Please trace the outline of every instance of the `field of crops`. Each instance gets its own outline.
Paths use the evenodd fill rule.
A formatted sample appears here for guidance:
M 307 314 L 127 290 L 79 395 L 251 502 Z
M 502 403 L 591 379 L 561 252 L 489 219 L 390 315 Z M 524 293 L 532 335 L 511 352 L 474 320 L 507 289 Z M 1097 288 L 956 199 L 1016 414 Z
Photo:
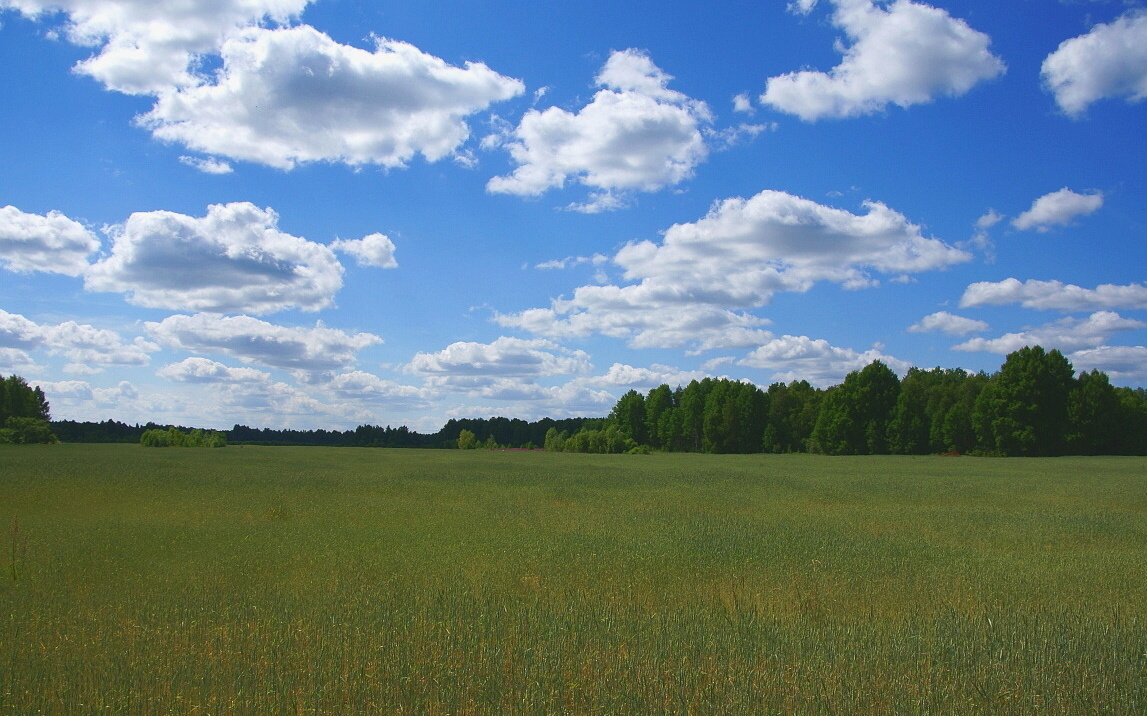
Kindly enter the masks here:
M 128 445 L 0 446 L 0 713 L 263 714 L 1147 714 L 1147 459 L 828 458 L 815 456 L 593 455 L 515 452 L 297 448 L 149 449 Z

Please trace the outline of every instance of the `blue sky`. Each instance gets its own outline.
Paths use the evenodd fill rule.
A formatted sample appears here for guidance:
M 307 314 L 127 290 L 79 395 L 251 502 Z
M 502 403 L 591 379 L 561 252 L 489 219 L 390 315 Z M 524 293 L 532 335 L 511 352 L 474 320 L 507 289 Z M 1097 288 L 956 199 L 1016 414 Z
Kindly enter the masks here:
M 824 388 L 877 358 L 902 373 L 912 366 L 994 371 L 1010 351 L 1036 343 L 1065 352 L 1078 370 L 1103 369 L 1118 385 L 1147 385 L 1147 10 L 1141 2 L 1066 0 L 815 0 L 708 3 L 392 3 L 355 0 L 216 0 L 188 4 L 143 0 L 0 0 L 0 268 L 0 373 L 22 375 L 46 391 L 55 419 L 145 421 L 212 427 L 347 428 L 366 423 L 433 431 L 451 417 L 604 415 L 623 392 L 717 375 L 768 384 L 802 378 Z

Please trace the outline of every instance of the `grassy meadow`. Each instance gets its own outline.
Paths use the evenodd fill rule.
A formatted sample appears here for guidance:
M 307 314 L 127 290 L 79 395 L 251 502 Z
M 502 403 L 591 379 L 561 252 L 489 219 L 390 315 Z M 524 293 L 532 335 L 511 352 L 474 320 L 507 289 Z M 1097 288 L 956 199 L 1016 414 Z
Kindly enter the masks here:
M 968 458 L 653 455 L 613 456 L 519 452 L 230 447 L 220 450 L 65 444 L 53 446 L 0 446 L 0 714 L 1147 714 L 1147 458 L 976 459 Z

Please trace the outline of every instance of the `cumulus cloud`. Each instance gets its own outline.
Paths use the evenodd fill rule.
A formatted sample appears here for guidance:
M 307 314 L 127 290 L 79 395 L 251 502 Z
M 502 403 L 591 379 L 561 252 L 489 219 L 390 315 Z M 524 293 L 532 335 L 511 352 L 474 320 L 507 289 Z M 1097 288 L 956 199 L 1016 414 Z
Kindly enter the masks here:
M 502 336 L 491 343 L 457 342 L 436 353 L 416 353 L 408 367 L 411 372 L 425 376 L 432 385 L 462 388 L 487 388 L 497 385 L 503 393 L 508 388 L 534 390 L 526 385 L 539 378 L 587 373 L 591 368 L 588 354 L 583 351 L 566 349 L 550 341 L 542 339 L 527 340 Z
M 911 367 L 909 363 L 884 354 L 875 348 L 860 353 L 852 349 L 834 346 L 824 339 L 812 339 L 806 336 L 783 335 L 759 347 L 737 363 L 739 365 L 773 371 L 772 381 L 806 380 L 818 387 L 825 387 L 843 382 L 845 376 L 852 371 L 859 370 L 876 360 L 882 361 L 894 371 L 903 375 Z
M 480 403 L 472 402 L 453 402 L 450 408 L 444 411 L 446 417 L 471 418 L 477 415 L 503 415 L 509 412 L 522 419 L 534 421 L 546 417 L 555 418 L 580 417 L 607 414 L 616 403 L 618 397 L 609 391 L 593 389 L 576 379 L 562 385 L 553 386 L 529 385 L 516 385 L 511 381 L 505 381 L 465 393 L 465 397 L 485 401 Z
M 157 371 L 157 375 L 176 382 L 202 384 L 253 383 L 261 383 L 270 380 L 270 374 L 253 368 L 233 368 L 209 359 L 198 357 L 190 357 L 180 362 L 164 366 Z
M 646 392 L 663 384 L 674 386 L 685 385 L 694 380 L 700 380 L 709 375 L 703 371 L 687 371 L 659 364 L 653 364 L 648 367 L 638 367 L 614 362 L 605 374 L 578 379 L 582 385 L 616 390 L 621 389 L 635 389 L 641 392 Z
M 19 314 L 13 314 L 0 309 L 0 349 L 20 351 L 26 355 L 31 351 L 43 349 L 51 355 L 58 355 L 67 358 L 70 362 L 65 369 L 74 373 L 96 373 L 109 366 L 140 366 L 150 363 L 150 353 L 157 351 L 158 346 L 139 337 L 128 343 L 118 334 L 113 331 L 71 321 L 55 324 L 39 324 Z
M 261 314 L 297 307 L 312 312 L 332 305 L 334 294 L 341 288 L 343 268 L 328 247 L 279 231 L 276 212 L 245 203 L 209 206 L 206 217 L 197 218 L 166 211 L 133 213 L 125 223 L 113 231 L 114 244 L 110 255 L 92 266 L 84 281 L 88 290 L 126 293 L 131 303 L 147 307 Z
M 382 268 L 394 268 L 398 266 L 395 256 L 395 246 L 388 236 L 378 233 L 373 233 L 359 240 L 336 240 L 330 245 L 333 250 L 353 256 L 358 265 Z
M 340 370 L 353 365 L 360 350 L 382 342 L 378 336 L 363 332 L 351 333 L 317 324 L 312 328 L 278 326 L 249 316 L 224 317 L 212 314 L 173 315 L 160 322 L 145 322 L 145 329 L 156 341 L 170 348 L 196 353 L 229 355 L 246 363 L 313 374 Z
M 653 191 L 677 184 L 692 176 L 695 167 L 707 157 L 708 151 L 702 131 L 713 120 L 706 104 L 667 87 L 671 77 L 658 68 L 646 54 L 633 49 L 613 52 L 596 79 L 601 88 L 590 103 L 574 114 L 554 106 L 543 111 L 529 110 L 514 130 L 491 141 L 503 144 L 518 165 L 511 175 L 492 178 L 487 185 L 487 191 L 533 197 L 573 182 L 591 188 L 590 201 L 570 207 L 587 213 L 615 209 L 625 205 L 624 192 Z
M 131 382 L 122 380 L 108 387 L 96 387 L 85 381 L 67 380 L 63 381 L 34 381 L 44 391 L 51 405 L 54 418 L 63 419 L 97 421 L 116 419 L 130 423 L 138 423 L 150 420 L 164 420 L 164 415 L 168 415 L 173 421 L 179 418 L 171 412 L 175 402 L 167 396 L 143 396 Z
M 626 245 L 612 258 L 632 284 L 577 287 L 572 298 L 555 300 L 549 308 L 536 308 L 495 318 L 499 323 L 552 337 L 582 336 L 596 333 L 629 340 L 633 347 L 747 347 L 746 342 L 772 338 L 758 331 L 765 321 L 744 311 L 766 304 L 777 291 L 806 291 L 819 281 L 830 281 L 851 289 L 876 285 L 872 271 L 897 276 L 942 268 L 971 259 L 970 254 L 921 233 L 920 228 L 879 202 L 865 202 L 866 214 L 859 215 L 782 192 L 765 191 L 749 199 L 735 198 L 719 202 L 699 221 L 669 227 L 660 244 L 645 240 Z
M 377 37 L 373 52 L 345 45 L 306 25 L 282 29 L 250 28 L 228 39 L 220 49 L 224 67 L 211 81 L 160 94 L 154 108 L 138 120 L 157 137 L 200 152 L 289 169 L 301 162 L 328 161 L 352 165 L 404 166 L 418 153 L 431 162 L 451 155 L 471 134 L 465 117 L 524 91 L 521 81 L 500 75 L 479 62 L 455 67 L 404 42 Z
M 8 373 L 23 374 L 40 371 L 44 368 L 36 363 L 26 351 L 8 347 L 0 347 L 0 374 Z M 1 335 L 0 340 L 4 340 Z
M 170 88 L 197 85 L 202 79 L 194 72 L 199 56 L 215 52 L 221 39 L 241 29 L 267 22 L 285 22 L 302 12 L 309 0 L 212 0 L 208 2 L 161 3 L 150 0 L 5 0 L 0 6 L 13 7 L 28 17 L 42 17 L 58 10 L 66 15 L 65 35 L 74 44 L 96 48 L 96 54 L 76 65 L 76 71 L 92 77 L 110 89 L 130 94 L 155 94 Z
M 913 333 L 938 332 L 956 335 L 964 335 L 968 333 L 986 331 L 990 326 L 985 322 L 955 315 L 945 311 L 941 311 L 926 316 L 906 330 Z
M 54 210 L 42 215 L 25 213 L 13 206 L 0 207 L 0 265 L 7 270 L 19 273 L 40 272 L 58 273 L 71 276 L 81 276 L 88 267 L 88 256 L 100 248 L 100 242 L 93 233 L 81 224 Z
M 1103 193 L 1079 194 L 1065 187 L 1040 197 L 1034 201 L 1032 207 L 1012 221 L 1012 225 L 1019 230 L 1027 230 L 1034 229 L 1040 232 L 1048 232 L 1053 226 L 1070 224 L 1075 218 L 1093 213 L 1103 205 Z
M 229 163 L 211 158 L 207 158 L 187 156 L 179 156 L 180 162 L 204 173 L 218 175 L 233 173 L 233 168 Z
M 1123 285 L 1103 284 L 1091 289 L 1056 281 L 1029 280 L 1022 282 L 1013 277 L 997 282 L 976 282 L 967 287 L 960 301 L 961 307 L 1016 304 L 1029 308 L 1044 310 L 1054 309 L 1071 312 L 1101 309 L 1147 309 L 1147 284 L 1133 284 Z
M 1098 311 L 1085 318 L 1070 317 L 1019 332 L 1009 333 L 994 339 L 976 338 L 954 346 L 954 350 L 971 352 L 980 351 L 1003 355 L 1008 354 L 1026 346 L 1040 345 L 1047 349 L 1058 349 L 1065 352 L 1101 346 L 1113 335 L 1119 332 L 1147 328 L 1147 323 L 1122 317 L 1117 313 L 1109 311 Z
M 1005 71 L 1004 63 L 989 51 L 990 38 L 939 8 L 906 0 L 897 0 L 886 7 L 869 0 L 833 0 L 835 7 L 831 22 L 843 31 L 852 44 L 844 48 L 843 61 L 829 72 L 804 70 L 770 78 L 760 102 L 808 121 L 856 116 L 882 111 L 890 104 L 906 107 L 931 101 L 938 95 L 960 96 L 979 82 L 997 77 Z M 795 4 L 796 11 L 807 14 L 816 3 L 802 0 Z
M 1068 357 L 1077 371 L 1099 370 L 1105 373 L 1115 382 L 1142 385 L 1147 382 L 1147 346 L 1101 346 L 1073 352 Z
M 1080 117 L 1091 104 L 1102 99 L 1123 97 L 1129 102 L 1138 102 L 1147 97 L 1147 11 L 1130 11 L 1109 24 L 1098 24 L 1087 34 L 1066 40 L 1043 61 L 1041 74 L 1045 87 L 1052 92 L 1061 110 L 1073 117 Z
M 375 375 L 361 371 L 352 371 L 334 376 L 324 387 L 342 400 L 351 400 L 367 404 L 383 404 L 390 410 L 406 410 L 427 406 L 429 394 L 425 389 L 398 383 L 394 381 L 382 379 Z
M 743 312 L 705 305 L 691 305 L 683 301 L 663 300 L 642 291 L 639 286 L 626 287 L 610 286 L 584 286 L 576 289 L 573 298 L 555 300 L 550 308 L 533 308 L 514 314 L 499 314 L 494 317 L 497 323 L 553 338 L 567 338 L 598 334 L 626 340 L 633 348 L 674 348 L 687 347 L 694 353 L 704 349 L 734 346 L 739 340 L 727 340 L 727 334 L 739 339 L 743 330 L 766 324 L 766 320 Z

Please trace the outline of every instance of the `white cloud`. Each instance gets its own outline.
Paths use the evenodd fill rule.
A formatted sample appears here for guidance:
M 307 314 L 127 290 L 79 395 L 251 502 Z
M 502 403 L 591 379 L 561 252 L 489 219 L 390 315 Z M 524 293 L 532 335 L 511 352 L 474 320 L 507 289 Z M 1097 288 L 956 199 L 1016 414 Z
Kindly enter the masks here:
M 229 163 L 215 159 L 187 156 L 180 156 L 179 161 L 184 164 L 196 169 L 204 173 L 218 175 L 229 174 L 233 172 L 233 168 Z
M 382 379 L 375 375 L 361 371 L 353 371 L 337 375 L 324 387 L 341 399 L 367 404 L 384 404 L 388 410 L 406 410 L 427 406 L 429 394 L 427 390 Z
M 214 53 L 221 39 L 239 30 L 266 21 L 285 22 L 303 11 L 309 0 L 211 0 L 207 2 L 156 2 L 152 0 L 5 0 L 0 6 L 13 7 L 29 17 L 39 17 L 58 10 L 66 14 L 65 34 L 73 44 L 97 48 L 96 54 L 76 65 L 76 71 L 93 77 L 110 89 L 131 94 L 155 94 L 172 87 L 191 86 L 202 81 L 193 71 L 200 55 Z
M 1099 370 L 1105 373 L 1116 383 L 1147 384 L 1147 346 L 1101 346 L 1071 353 L 1068 357 L 1077 371 Z
M 504 77 L 480 63 L 467 63 L 464 68 L 453 66 L 406 43 L 378 38 L 373 52 L 341 44 L 306 25 L 282 29 L 250 28 L 228 39 L 220 48 L 224 67 L 211 81 L 160 94 L 154 108 L 138 120 L 158 138 L 183 145 L 200 152 L 289 169 L 301 162 L 328 161 L 357 166 L 373 164 L 385 167 L 403 167 L 417 154 L 433 162 L 454 153 L 471 133 L 464 118 L 488 107 L 491 103 L 517 96 L 525 89 L 519 80 Z
M 805 15 L 809 14 L 817 4 L 818 0 L 792 0 L 788 5 L 788 10 L 795 13 Z
M 588 263 L 598 266 L 609 261 L 608 257 L 601 254 L 595 254 L 589 257 L 583 256 L 572 256 L 561 259 L 556 259 L 543 262 L 535 265 L 534 268 L 542 270 L 564 269 Z
M 654 191 L 679 183 L 692 176 L 695 167 L 707 158 L 708 150 L 701 130 L 713 119 L 706 105 L 667 87 L 670 78 L 644 54 L 633 49 L 613 53 L 596 79 L 600 89 L 589 104 L 575 114 L 557 107 L 527 112 L 517 127 L 500 139 L 518 166 L 511 175 L 492 178 L 486 186 L 489 192 L 533 197 L 575 181 L 593 190 L 589 201 L 569 208 L 590 212 L 610 210 L 627 205 L 624 193 L 635 191 Z
M 1089 33 L 1065 41 L 1043 61 L 1041 74 L 1045 87 L 1053 93 L 1060 108 L 1069 115 L 1077 117 L 1083 114 L 1091 104 L 1102 99 L 1124 97 L 1129 102 L 1137 102 L 1147 98 L 1147 13 L 1140 11 L 1130 11 L 1109 24 L 1097 24 Z
M 73 380 L 55 382 L 49 381 L 38 381 L 34 382 L 46 393 L 50 403 L 54 404 L 58 401 L 71 404 L 94 399 L 95 394 L 90 384 L 84 381 Z
M 355 364 L 359 350 L 381 343 L 380 337 L 367 333 L 348 333 L 338 329 L 328 328 L 319 323 L 313 329 L 279 326 L 247 316 L 224 317 L 210 314 L 173 315 L 157 323 L 145 322 L 145 329 L 156 340 L 167 347 L 195 353 L 229 355 L 247 363 L 314 374 L 344 369 Z
M 990 37 L 971 28 L 964 20 L 951 17 L 945 10 L 907 0 L 897 0 L 886 8 L 870 0 L 833 0 L 836 8 L 831 20 L 853 43 L 844 50 L 843 61 L 829 73 L 805 70 L 770 78 L 760 99 L 762 103 L 811 121 L 823 118 L 840 118 L 879 112 L 892 103 L 902 107 L 929 102 L 938 95 L 963 95 L 979 82 L 997 77 L 1005 71 L 1004 63 L 989 51 Z M 803 0 L 796 5 L 797 12 L 807 13 L 815 3 Z
M 158 397 L 143 397 L 137 388 L 129 381 L 119 381 L 111 387 L 95 387 L 85 381 L 69 380 L 65 381 L 35 381 L 43 390 L 51 405 L 53 418 L 96 422 L 114 418 L 129 423 L 141 423 L 149 420 L 164 421 L 164 414 L 170 414 L 173 403 L 168 396 Z M 173 420 L 179 419 L 172 415 Z
M 747 114 L 753 114 L 755 111 L 751 99 L 747 93 L 740 93 L 733 98 L 733 107 L 735 112 Z
M 0 374 L 12 373 L 25 375 L 29 373 L 42 371 L 43 367 L 36 363 L 26 351 L 15 348 L 5 347 L 0 347 Z M 4 339 L 0 334 L 0 340 Z
M 45 344 L 50 328 L 41 326 L 21 315 L 9 313 L 0 308 L 0 347 L 22 350 L 30 350 L 40 347 Z
M 1040 197 L 1034 201 L 1032 207 L 1018 216 L 1011 224 L 1016 228 L 1022 230 L 1036 229 L 1041 232 L 1046 232 L 1054 226 L 1068 224 L 1077 217 L 1092 214 L 1103 205 L 1103 194 L 1099 192 L 1088 194 L 1079 194 L 1065 187 Z
M 617 402 L 617 396 L 608 391 L 592 389 L 575 379 L 563 385 L 547 387 L 532 384 L 524 388 L 507 383 L 468 393 L 468 397 L 484 400 L 494 400 L 498 403 L 465 403 L 453 402 L 445 412 L 446 417 L 465 418 L 511 414 L 522 419 L 534 421 L 545 417 L 556 418 L 605 416 Z
M 969 285 L 960 300 L 961 307 L 975 307 L 989 305 L 1019 304 L 1027 308 L 1045 310 L 1054 309 L 1072 312 L 1101 309 L 1147 309 L 1147 284 L 1132 284 L 1124 285 L 1102 284 L 1093 289 L 1088 289 L 1058 281 L 1029 280 L 1022 283 L 1013 277 L 999 282 L 979 282 Z
M 96 373 L 108 366 L 140 366 L 150 363 L 149 354 L 158 350 L 158 346 L 139 337 L 126 344 L 120 335 L 112 331 L 70 321 L 57 324 L 38 324 L 21 315 L 9 313 L 0 308 L 0 349 L 12 349 L 25 352 L 41 349 L 45 350 L 51 355 L 61 355 L 69 360 L 66 370 L 76 373 Z
M 762 306 L 778 291 L 806 291 L 819 281 L 832 281 L 850 289 L 875 285 L 870 271 L 896 275 L 939 269 L 971 259 L 970 255 L 938 240 L 922 236 L 920 228 L 880 202 L 865 202 L 866 214 L 858 215 L 778 191 L 765 191 L 749 199 L 735 198 L 719 202 L 700 221 L 670 226 L 660 244 L 642 240 L 623 247 L 612 259 L 632 285 L 580 286 L 571 298 L 552 301 L 551 306 L 496 317 L 497 322 L 551 337 L 583 336 L 595 333 L 628 340 L 633 347 L 748 347 L 748 341 L 760 342 L 771 337 L 752 330 L 766 322 L 742 311 Z
M 955 346 L 953 350 L 972 352 L 979 351 L 1005 355 L 1027 346 L 1039 345 L 1047 349 L 1058 349 L 1064 352 L 1101 346 L 1111 336 L 1122 331 L 1136 330 L 1147 327 L 1147 323 L 1122 317 L 1116 313 L 1108 311 L 1098 311 L 1085 318 L 1070 317 L 1019 332 L 1006 334 L 995 339 L 975 338 Z
M 410 362 L 409 371 L 427 377 L 433 385 L 471 388 L 486 387 L 509 384 L 523 385 L 539 378 L 587 373 L 591 368 L 588 355 L 584 351 L 565 349 L 550 341 L 542 339 L 527 340 L 502 336 L 491 343 L 457 342 L 436 353 L 417 353 Z
M 989 325 L 985 322 L 958 316 L 945 311 L 941 311 L 926 316 L 917 323 L 910 326 L 907 330 L 914 333 L 933 332 L 939 332 L 956 335 L 962 335 L 973 332 L 980 332 L 988 329 Z
M 270 374 L 253 368 L 233 368 L 209 359 L 198 357 L 190 357 L 180 362 L 164 366 L 157 371 L 157 375 L 176 382 L 203 384 L 247 383 L 262 383 L 270 380 Z
M 785 335 L 761 346 L 739 361 L 737 365 L 774 371 L 770 381 L 806 380 L 819 388 L 841 383 L 849 372 L 861 369 L 876 360 L 882 361 L 897 373 L 904 374 L 912 366 L 908 363 L 884 354 L 875 348 L 861 353 L 849 348 L 833 346 L 824 339 L 812 339 L 806 336 Z
M 975 224 L 975 231 L 971 239 L 965 242 L 960 242 L 956 244 L 962 248 L 972 248 L 984 252 L 986 261 L 995 262 L 995 247 L 990 235 L 990 230 L 1004 219 L 1004 215 L 990 208 L 987 213 L 978 218 Z
M 332 305 L 334 294 L 342 287 L 342 267 L 328 247 L 279 231 L 277 213 L 245 202 L 210 206 L 205 217 L 197 218 L 166 211 L 135 213 L 113 233 L 114 244 L 110 255 L 92 266 L 84 283 L 89 290 L 127 293 L 129 302 L 148 307 L 220 312 L 267 313 L 295 307 L 315 311 Z
M 371 412 L 356 401 L 345 401 L 320 399 L 311 391 L 281 382 L 265 383 L 238 383 L 221 385 L 210 389 L 212 404 L 208 410 L 217 417 L 215 421 L 230 425 L 236 422 L 274 428 L 313 428 L 317 424 L 334 424 L 344 429 L 376 419 Z
M 518 328 L 553 338 L 567 338 L 598 334 L 626 340 L 632 348 L 671 348 L 688 347 L 693 352 L 742 343 L 743 331 L 769 322 L 763 319 L 741 312 L 716 307 L 663 299 L 643 292 L 639 286 L 622 287 L 608 286 L 585 286 L 577 288 L 573 299 L 554 301 L 551 308 L 536 308 L 509 315 L 497 314 L 494 321 L 504 326 Z
M 396 268 L 398 264 L 394 256 L 395 252 L 395 246 L 388 236 L 378 233 L 373 233 L 359 240 L 344 240 L 340 239 L 332 242 L 331 248 L 336 251 L 348 254 L 354 257 L 358 265 L 382 268 Z
M 88 256 L 100 248 L 100 243 L 93 233 L 81 224 L 56 211 L 50 211 L 45 215 L 25 213 L 13 206 L 0 207 L 0 265 L 7 270 L 20 273 L 40 271 L 75 276 L 82 275 L 88 266 Z
M 636 389 L 644 393 L 665 383 L 671 386 L 685 385 L 694 380 L 700 380 L 708 375 L 703 371 L 687 371 L 669 366 L 654 364 L 646 368 L 619 363 L 614 363 L 605 374 L 578 379 L 581 385 L 611 389 Z

